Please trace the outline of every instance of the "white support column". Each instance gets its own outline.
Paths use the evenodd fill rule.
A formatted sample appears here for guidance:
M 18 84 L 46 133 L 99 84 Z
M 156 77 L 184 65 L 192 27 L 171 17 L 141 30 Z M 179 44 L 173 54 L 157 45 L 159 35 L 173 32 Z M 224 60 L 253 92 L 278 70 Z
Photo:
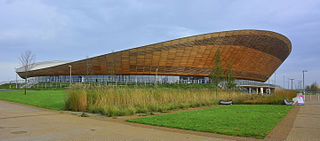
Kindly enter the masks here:
M 252 92 L 251 87 L 249 87 L 249 92 L 251 95 Z
M 261 96 L 262 94 L 263 96 L 263 90 L 264 90 L 262 86 L 260 89 Z
M 272 89 L 268 88 L 268 94 L 272 95 L 271 94 L 271 90 Z
M 260 89 L 256 88 L 256 93 L 259 94 L 259 90 Z

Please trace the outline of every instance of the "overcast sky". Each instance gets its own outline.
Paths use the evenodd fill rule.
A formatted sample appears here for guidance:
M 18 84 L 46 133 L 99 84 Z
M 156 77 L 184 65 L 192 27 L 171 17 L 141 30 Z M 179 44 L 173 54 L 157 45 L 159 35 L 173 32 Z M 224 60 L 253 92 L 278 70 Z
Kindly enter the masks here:
M 320 0 L 153 0 L 70 0 L 0 0 L 0 81 L 14 80 L 16 76 L 14 70 L 19 64 L 18 58 L 24 51 L 29 50 L 36 55 L 36 62 L 52 60 L 63 60 L 72 61 L 104 54 L 112 52 L 187 36 L 228 30 L 251 29 L 270 30 L 284 35 L 291 40 L 293 50 L 289 56 L 276 72 L 276 77 L 272 76 L 269 82 L 284 85 L 283 77 L 287 88 L 289 78 L 302 81 L 302 69 L 308 70 L 305 80 L 308 85 L 315 81 L 320 82 L 320 4 Z

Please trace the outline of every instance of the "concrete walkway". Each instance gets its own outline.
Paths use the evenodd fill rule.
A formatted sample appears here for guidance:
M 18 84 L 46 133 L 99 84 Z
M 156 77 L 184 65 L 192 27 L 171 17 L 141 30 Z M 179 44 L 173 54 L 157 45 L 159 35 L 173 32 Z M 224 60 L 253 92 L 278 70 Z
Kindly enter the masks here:
M 195 140 L 199 141 L 204 140 L 227 140 L 213 137 L 200 136 L 196 135 L 173 132 L 156 129 L 139 127 L 108 121 L 97 120 L 89 118 L 79 117 L 74 115 L 64 114 L 59 112 L 49 111 L 22 105 L 9 103 L 9 102 L 0 101 L 0 140 L 16 141 L 17 140 L 30 140 L 34 141 L 39 140 L 43 141 L 50 140 L 78 140 L 76 141 L 85 140 L 113 140 L 117 141 L 122 140 L 134 141 L 155 140 L 155 141 L 162 140 L 167 141 L 181 140 L 186 141 L 191 140 Z
M 179 140 L 195 140 L 199 141 L 204 140 L 229 140 L 225 138 L 206 136 L 162 130 L 157 128 L 148 128 L 136 126 L 110 121 L 91 119 L 93 118 L 86 118 L 59 112 L 46 110 L 29 106 L 21 105 L 3 101 L 0 100 L 0 140 L 16 141 L 17 140 L 39 140 L 43 141 L 50 140 L 105 140 L 114 140 L 116 141 L 121 140 L 136 141 L 153 140 L 157 141 L 160 140 L 172 140 L 170 141 Z M 315 95 L 311 102 L 308 97 L 305 106 L 301 106 L 293 125 L 293 127 L 290 131 L 286 139 L 288 141 L 299 141 L 304 140 L 313 141 L 320 141 L 320 102 Z M 235 138 L 236 141 L 240 139 Z M 240 140 L 246 140 L 245 138 Z
M 291 141 L 319 141 L 320 139 L 320 100 L 317 95 L 310 96 L 312 97 L 306 96 L 306 102 L 304 106 L 301 106 L 294 123 L 293 127 L 289 133 L 289 134 L 286 140 Z

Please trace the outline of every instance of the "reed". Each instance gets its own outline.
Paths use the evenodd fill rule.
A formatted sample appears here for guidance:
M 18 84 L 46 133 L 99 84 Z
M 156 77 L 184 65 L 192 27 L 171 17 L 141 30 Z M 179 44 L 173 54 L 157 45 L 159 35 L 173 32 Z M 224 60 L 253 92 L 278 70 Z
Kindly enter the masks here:
M 79 85 L 74 85 L 76 86 L 70 87 L 72 88 L 68 90 L 69 95 L 67 95 L 67 97 L 65 101 L 65 109 L 70 110 L 76 111 L 80 111 L 82 112 L 86 111 L 88 102 L 87 101 L 87 94 L 85 90 L 85 87 L 83 87 Z
M 282 104 L 275 98 L 257 96 L 253 97 L 249 94 L 237 91 L 233 91 L 208 89 L 182 89 L 160 88 L 147 88 L 117 87 L 117 88 L 106 86 L 92 86 L 80 84 L 77 84 L 70 87 L 69 94 L 66 100 L 66 109 L 76 111 L 85 111 L 95 113 L 100 113 L 109 116 L 117 116 L 130 115 L 140 113 L 165 112 L 176 109 L 183 109 L 192 107 L 196 107 L 214 105 L 218 104 L 219 100 L 233 100 L 235 104 L 249 103 L 256 104 L 260 102 L 264 104 Z M 279 97 L 275 93 L 275 97 Z
M 297 95 L 296 91 L 292 90 L 276 90 L 274 94 L 270 95 L 263 96 L 259 96 L 255 95 L 241 102 L 244 104 L 284 104 L 284 98 L 286 98 L 290 100 L 295 97 L 297 96 Z

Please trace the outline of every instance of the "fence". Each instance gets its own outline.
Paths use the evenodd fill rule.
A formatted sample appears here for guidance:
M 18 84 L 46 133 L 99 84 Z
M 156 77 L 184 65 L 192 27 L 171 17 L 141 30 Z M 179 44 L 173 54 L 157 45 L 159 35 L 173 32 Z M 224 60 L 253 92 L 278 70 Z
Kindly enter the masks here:
M 318 93 L 314 94 L 304 95 L 305 102 L 312 103 L 316 102 L 320 102 L 320 93 Z

